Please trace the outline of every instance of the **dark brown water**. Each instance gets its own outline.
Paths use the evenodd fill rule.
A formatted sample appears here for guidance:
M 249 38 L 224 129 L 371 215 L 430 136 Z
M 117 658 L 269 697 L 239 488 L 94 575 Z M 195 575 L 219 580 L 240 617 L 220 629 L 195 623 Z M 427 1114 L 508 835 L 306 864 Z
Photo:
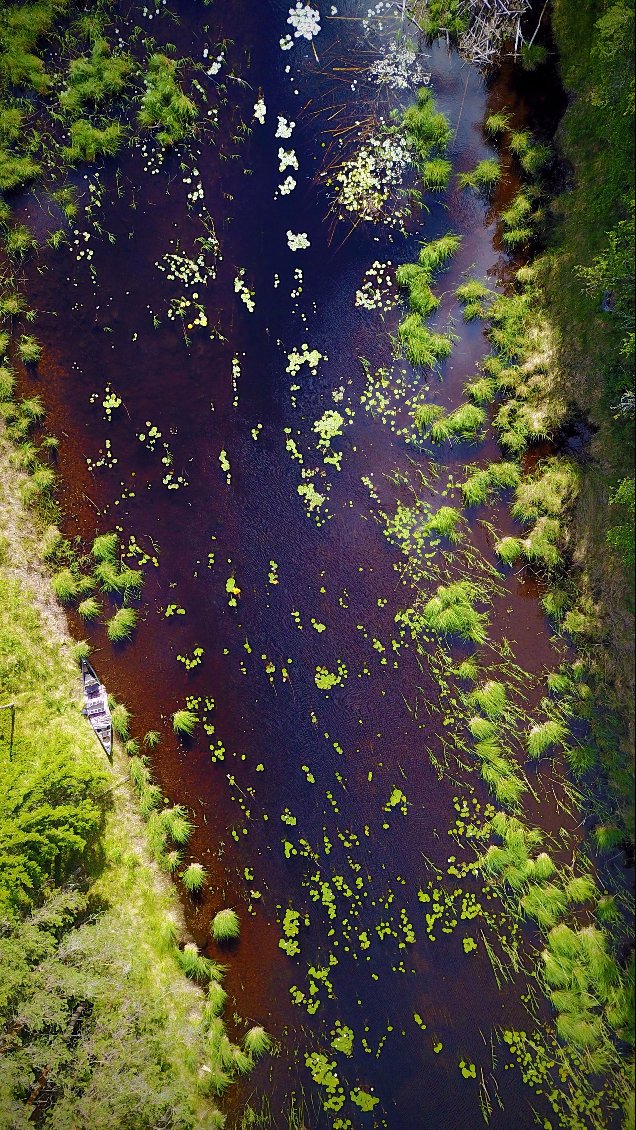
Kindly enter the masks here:
M 146 565 L 142 620 L 131 644 L 113 649 L 103 631 L 71 617 L 75 634 L 89 637 L 100 675 L 133 712 L 135 736 L 157 728 L 163 739 L 153 759 L 166 796 L 193 809 L 197 825 L 190 850 L 209 869 L 210 888 L 198 902 L 184 896 L 188 923 L 199 944 L 209 947 L 209 922 L 216 909 L 233 904 L 242 918 L 241 941 L 228 957 L 228 983 L 237 1013 L 265 1025 L 280 1042 L 282 1052 L 252 1079 L 270 1103 L 270 1126 L 285 1127 L 292 1094 L 306 1100 L 306 1126 L 385 1126 L 395 1130 L 457 1130 L 481 1126 L 480 1093 L 492 1104 L 492 1127 L 531 1126 L 543 1100 L 522 1086 L 516 1072 L 493 1069 L 491 1042 L 500 1027 L 529 1027 L 522 977 L 499 990 L 482 941 L 466 954 L 462 938 L 496 934 L 496 910 L 475 929 L 451 909 L 430 941 L 419 891 L 482 890 L 472 876 L 454 882 L 447 857 L 471 862 L 475 852 L 449 837 L 458 796 L 483 806 L 489 799 L 476 774 L 439 776 L 428 754 L 446 756 L 438 688 L 423 658 L 399 635 L 394 616 L 413 599 L 401 580 L 402 554 L 383 534 L 382 508 L 391 515 L 424 458 L 395 431 L 409 416 L 402 406 L 372 415 L 360 403 L 366 382 L 359 356 L 389 366 L 399 304 L 385 316 L 355 307 L 355 293 L 374 260 L 411 261 L 421 241 L 453 229 L 463 235 L 462 248 L 440 280 L 439 326 L 453 318 L 459 339 L 441 382 L 406 370 L 401 383 L 411 398 L 428 384 L 437 402 L 453 406 L 487 348 L 479 323 L 464 324 L 453 293 L 465 272 L 497 282 L 509 271 L 496 240 L 496 210 L 515 190 L 511 169 L 493 206 L 454 188 L 441 201 L 432 199 L 409 237 L 334 223 L 319 173 L 339 127 L 367 108 L 361 69 L 395 31 L 395 21 L 363 33 L 364 5 L 345 0 L 314 42 L 281 52 L 288 7 L 272 0 L 264 4 L 176 5 L 182 23 L 143 20 L 135 9 L 122 15 L 122 35 L 135 21 L 197 60 L 226 37 L 232 40 L 220 75 L 204 81 L 221 126 L 153 175 L 141 147 L 77 183 L 83 200 L 102 188 L 102 206 L 77 224 L 76 252 L 43 256 L 28 280 L 47 359 L 32 382 L 47 402 L 47 428 L 62 438 L 59 460 L 66 531 L 86 539 L 115 526 L 160 563 Z M 456 170 L 469 169 L 490 152 L 481 129 L 486 110 L 511 101 L 508 73 L 489 91 L 476 71 L 437 46 L 427 52 L 432 89 L 455 130 L 451 151 Z M 185 292 L 154 265 L 177 247 L 191 254 L 202 231 L 198 208 L 187 208 L 198 170 L 223 257 L 216 278 L 197 287 L 209 326 L 185 333 L 165 316 L 169 299 Z M 518 664 L 535 676 L 557 662 L 531 576 L 508 576 L 492 612 L 492 634 L 508 638 Z M 348 1098 L 342 1111 L 324 1112 L 303 1058 L 315 1051 L 335 1062 L 347 1095 L 359 1086 L 381 1101 L 365 1115 Z M 557 805 L 560 787 L 557 768 L 535 774 L 537 794 L 527 811 L 550 829 L 574 823 Z M 327 410 L 340 412 L 346 423 L 329 450 L 341 452 L 340 469 L 325 461 L 314 426 Z M 170 717 L 190 696 L 207 726 L 182 744 L 173 738 Z M 300 933 L 301 955 L 288 958 L 279 947 L 280 921 L 288 907 L 310 917 Z M 288 353 L 305 343 L 325 356 L 315 372 L 286 373 Z M 504 508 L 472 520 L 470 537 L 487 561 L 495 561 L 481 517 L 509 526 Z M 475 451 L 459 447 L 436 454 L 444 475 L 459 473 Z M 24 208 L 41 229 L 57 226 L 52 203 L 33 199 Z M 337 1021 L 355 1033 L 351 1057 L 331 1047 Z M 309 516 L 297 488 L 310 481 L 326 501 Z M 240 268 L 256 298 L 250 314 L 233 289 Z M 295 150 L 300 169 L 278 173 L 278 146 Z M 326 691 L 316 684 L 317 668 L 339 671 L 341 682 Z M 164 441 L 169 445 L 172 473 L 188 483 L 171 490 L 165 482 Z M 278 114 L 298 123 L 290 140 L 274 138 Z M 310 249 L 291 252 L 286 231 L 308 233 Z M 108 386 L 122 398 L 108 422 L 101 404 Z M 292 987 L 321 1002 L 314 1013 L 292 1002 Z M 153 424 L 163 433 L 153 452 L 137 439 Z M 188 672 L 176 657 L 204 648 L 201 664 Z M 260 90 L 268 107 L 264 127 L 251 117 Z M 298 185 L 288 197 L 273 195 L 290 171 Z M 530 112 L 525 99 L 513 91 L 519 122 Z M 477 1079 L 462 1077 L 461 1059 L 477 1065 Z M 108 439 L 116 464 L 97 465 Z M 499 457 L 491 440 L 477 453 L 482 460 Z M 406 809 L 387 803 L 398 787 L 406 798 Z M 91 247 L 93 274 L 77 250 Z M 414 96 L 407 90 L 391 99 L 396 107 Z M 291 437 L 303 464 L 285 447 Z M 230 67 L 248 86 L 227 77 Z M 186 610 L 166 617 L 170 604 Z

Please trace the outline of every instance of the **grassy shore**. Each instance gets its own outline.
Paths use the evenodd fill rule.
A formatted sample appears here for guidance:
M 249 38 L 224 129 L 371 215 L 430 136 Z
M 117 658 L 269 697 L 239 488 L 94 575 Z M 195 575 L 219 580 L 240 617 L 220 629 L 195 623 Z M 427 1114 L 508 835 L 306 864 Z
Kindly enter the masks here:
M 14 467 L 11 446 L 0 436 L 0 482 L 5 501 L 0 518 L 0 703 L 16 703 L 16 723 L 11 762 L 9 758 L 9 713 L 4 711 L 0 732 L 0 815 L 3 867 L 0 895 L 2 983 L 3 1070 L 0 1074 L 0 1121 L 7 1126 L 26 1126 L 31 1109 L 43 1110 L 43 1126 L 60 1127 L 154 1126 L 163 1118 L 181 1127 L 223 1126 L 223 1119 L 205 1090 L 210 1058 L 206 994 L 184 974 L 179 956 L 187 939 L 175 887 L 154 861 L 129 777 L 129 760 L 118 747 L 110 766 L 80 712 L 81 688 L 72 644 L 40 558 L 42 523 L 18 501 L 26 477 Z

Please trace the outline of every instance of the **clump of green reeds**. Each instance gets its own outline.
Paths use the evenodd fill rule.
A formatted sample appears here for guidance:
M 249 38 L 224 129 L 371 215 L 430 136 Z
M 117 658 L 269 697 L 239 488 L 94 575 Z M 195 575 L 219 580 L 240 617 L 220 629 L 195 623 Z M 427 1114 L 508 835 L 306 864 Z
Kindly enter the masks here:
M 453 507 L 447 506 L 441 506 L 439 510 L 428 519 L 424 528 L 424 532 L 428 534 L 436 534 L 455 544 L 460 542 L 462 537 L 461 533 L 458 528 L 464 521 L 459 511 Z
M 190 838 L 194 829 L 194 825 L 190 819 L 187 810 L 181 805 L 175 805 L 171 807 L 163 809 L 160 814 L 162 825 L 170 839 L 179 846 L 184 846 Z
M 144 736 L 143 741 L 145 746 L 150 749 L 156 748 L 160 741 L 160 733 L 155 730 L 148 730 Z
M 220 943 L 229 942 L 237 939 L 240 935 L 240 921 L 236 913 L 233 909 L 227 908 L 216 913 L 211 925 L 211 930 L 214 940 Z
M 464 307 L 463 314 L 465 320 L 469 321 L 477 317 L 486 317 L 488 310 L 487 305 L 494 295 L 484 283 L 477 279 L 469 279 L 456 289 L 455 294 Z
M 542 756 L 557 745 L 562 744 L 565 739 L 567 731 L 564 725 L 556 719 L 548 719 L 542 723 L 538 723 L 531 727 L 526 736 L 526 746 L 529 757 L 536 759 Z
M 123 141 L 124 135 L 123 127 L 117 122 L 112 122 L 102 128 L 96 127 L 87 119 L 81 118 L 70 125 L 70 145 L 63 149 L 66 160 L 71 164 L 77 164 L 81 162 L 94 163 L 99 156 L 115 156 Z
M 459 249 L 462 242 L 462 237 L 454 233 L 447 233 L 437 239 L 422 246 L 418 258 L 419 265 L 432 276 L 436 271 L 440 270 Z
M 508 696 L 505 684 L 491 679 L 473 689 L 468 696 L 468 702 L 470 706 L 479 708 L 491 720 L 496 720 L 504 714 L 508 703 Z
M 70 61 L 68 75 L 68 85 L 60 92 L 59 101 L 63 110 L 75 116 L 94 109 L 108 99 L 116 97 L 123 89 L 126 79 L 132 68 L 132 62 L 129 56 L 112 54 L 107 40 L 100 37 L 93 43 L 90 54 Z
M 135 609 L 128 607 L 124 607 L 119 609 L 106 623 L 106 629 L 108 637 L 111 642 L 122 642 L 131 638 L 134 630 L 138 622 L 138 613 Z
M 553 883 L 529 885 L 521 900 L 521 905 L 525 913 L 536 921 L 545 929 L 551 928 L 560 920 L 567 909 L 567 898 L 562 888 Z
M 481 505 L 489 501 L 495 492 L 515 487 L 519 483 L 521 473 L 518 464 L 510 462 L 491 463 L 487 468 L 474 470 L 460 486 L 465 505 Z
M 21 259 L 31 250 L 37 246 L 37 240 L 29 228 L 23 224 L 16 224 L 11 227 L 7 233 L 5 241 L 5 246 L 8 253 L 12 258 Z
M 204 866 L 197 862 L 192 862 L 181 875 L 181 879 L 186 890 L 192 894 L 200 892 L 204 885 L 207 875 Z
M 80 602 L 78 606 L 78 612 L 82 619 L 89 621 L 97 619 L 101 611 L 101 604 L 95 597 L 89 596 Z
M 538 142 L 529 131 L 514 131 L 510 136 L 509 142 L 510 150 L 517 158 L 524 172 L 533 179 L 541 175 L 545 170 L 552 158 L 552 150 L 549 145 Z
M 81 591 L 78 577 L 70 568 L 64 567 L 54 574 L 51 580 L 53 590 L 57 599 L 64 603 L 70 603 L 76 599 Z
M 486 158 L 478 163 L 474 169 L 457 175 L 457 179 L 460 188 L 469 188 L 479 192 L 490 193 L 496 186 L 501 178 L 501 168 L 499 162 L 494 158 Z
M 42 353 L 42 348 L 34 336 L 22 334 L 18 342 L 18 355 L 25 365 L 35 365 L 40 360 Z
M 412 365 L 433 368 L 451 355 L 453 344 L 450 336 L 434 332 L 428 329 L 419 314 L 411 313 L 398 325 L 398 338 L 403 346 L 407 358 Z
M 422 317 L 427 317 L 436 310 L 441 300 L 432 291 L 430 285 L 430 275 L 425 269 L 415 264 L 402 264 L 396 272 L 396 279 L 399 286 L 408 290 L 409 304 L 412 311 Z
M 243 1042 L 246 1052 L 255 1059 L 259 1058 L 266 1054 L 271 1050 L 272 1042 L 271 1038 L 262 1026 L 253 1026 L 246 1034 Z
M 213 964 L 210 959 L 201 954 L 194 943 L 189 943 L 181 950 L 175 947 L 174 953 L 177 961 L 181 969 L 186 976 L 194 980 L 205 981 L 209 979 L 210 970 Z
M 452 136 L 452 130 L 447 120 L 443 114 L 436 111 L 433 94 L 429 88 L 423 87 L 417 91 L 417 104 L 406 109 L 402 120 L 403 126 L 421 161 L 427 160 L 433 150 L 444 151 Z
M 452 171 L 452 164 L 449 160 L 439 157 L 424 161 L 420 166 L 420 174 L 424 187 L 431 191 L 445 191 L 448 187 Z
M 469 640 L 478 644 L 484 643 L 487 638 L 487 615 L 477 611 L 474 605 L 479 596 L 478 588 L 469 581 L 460 581 L 438 586 L 436 593 L 425 605 L 423 611 L 423 618 L 425 625 L 440 635 L 455 635 L 462 639 Z
M 195 712 L 185 709 L 175 711 L 172 717 L 173 727 L 175 733 L 185 736 L 191 736 L 194 732 L 199 719 Z
M 129 737 L 130 714 L 125 705 L 121 703 L 116 703 L 110 700 L 111 718 L 114 732 L 124 741 Z
M 511 114 L 503 109 L 502 111 L 494 112 L 488 115 L 485 121 L 484 126 L 485 132 L 491 137 L 498 137 L 508 130 L 511 119 Z
M 143 128 L 155 130 L 158 143 L 169 148 L 182 140 L 190 133 L 197 117 L 197 109 L 195 104 L 183 91 L 178 80 L 178 64 L 161 53 L 155 53 L 149 59 L 144 91 L 138 116 L 139 123 Z
M 485 376 L 468 382 L 464 386 L 464 390 L 467 396 L 476 404 L 481 405 L 492 402 L 495 397 L 497 391 L 495 381 Z

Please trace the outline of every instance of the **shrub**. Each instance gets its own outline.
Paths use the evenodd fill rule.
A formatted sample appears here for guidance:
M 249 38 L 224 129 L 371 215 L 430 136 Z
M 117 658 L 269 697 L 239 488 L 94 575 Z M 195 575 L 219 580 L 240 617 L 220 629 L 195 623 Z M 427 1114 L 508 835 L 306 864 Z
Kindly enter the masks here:
M 211 929 L 214 940 L 219 943 L 228 942 L 237 939 L 240 935 L 240 922 L 238 916 L 234 910 L 230 909 L 224 909 L 216 913 L 213 919 Z
M 138 621 L 138 614 L 136 610 L 128 607 L 120 608 L 107 622 L 106 627 L 108 637 L 111 642 L 120 642 L 130 639 Z
M 192 711 L 185 709 L 175 711 L 172 717 L 174 733 L 186 736 L 192 736 L 198 722 L 198 716 Z

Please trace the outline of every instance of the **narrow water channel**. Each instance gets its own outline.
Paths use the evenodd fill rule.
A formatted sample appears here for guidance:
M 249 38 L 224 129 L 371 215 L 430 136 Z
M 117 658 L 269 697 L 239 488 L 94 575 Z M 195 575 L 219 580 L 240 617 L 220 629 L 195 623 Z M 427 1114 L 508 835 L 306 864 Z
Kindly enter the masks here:
M 116 528 L 145 570 L 141 621 L 130 644 L 111 647 L 103 629 L 72 617 L 73 633 L 91 642 L 94 662 L 113 693 L 132 710 L 134 734 L 162 733 L 152 762 L 166 796 L 192 809 L 197 828 L 188 850 L 209 872 L 202 898 L 183 897 L 188 924 L 198 944 L 217 957 L 209 932 L 211 916 L 224 905 L 236 907 L 242 922 L 241 941 L 224 956 L 233 1011 L 268 1028 L 281 1050 L 228 1099 L 233 1127 L 250 1095 L 269 1112 L 263 1125 L 287 1128 L 292 1110 L 308 1128 L 368 1126 L 420 1130 L 528 1127 L 546 1104 L 504 1061 L 499 1032 L 532 1027 L 523 953 L 536 934 L 516 926 L 520 970 L 502 981 L 488 956 L 509 928 L 505 913 L 470 869 L 476 850 L 464 830 L 491 801 L 485 786 L 457 755 L 438 679 L 395 617 L 413 602 L 412 577 L 393 522 L 397 505 L 450 497 L 467 461 L 499 459 L 496 443 L 423 451 L 409 441 L 408 426 L 418 396 L 454 408 L 488 348 L 480 321 L 465 323 L 454 293 L 467 274 L 501 287 L 512 269 L 497 239 L 497 211 L 515 190 L 511 163 L 494 202 L 457 188 L 426 198 L 405 233 L 391 225 L 349 224 L 334 216 L 325 172 L 373 113 L 385 115 L 412 103 L 415 89 L 374 84 L 372 65 L 402 31 L 401 5 L 342 0 L 323 9 L 321 34 L 282 50 L 289 5 L 275 0 L 203 6 L 185 1 L 172 5 L 179 22 L 122 3 L 121 38 L 135 26 L 197 61 L 222 59 L 205 86 L 209 124 L 189 151 L 160 160 L 153 143 L 141 143 L 99 172 L 76 176 L 83 205 L 70 252 L 46 259 L 28 280 L 47 359 L 31 382 L 47 402 L 47 429 L 61 437 L 59 461 L 66 532 L 89 543 L 95 534 Z M 444 45 L 425 47 L 418 63 L 454 133 L 449 154 L 458 172 L 492 154 L 482 127 L 487 111 L 511 105 L 519 123 L 535 111 L 505 71 L 491 84 Z M 394 281 L 396 265 L 415 260 L 421 243 L 449 231 L 462 235 L 461 249 L 438 279 L 438 326 L 453 325 L 457 344 L 439 373 L 415 371 L 395 354 L 392 338 L 405 308 Z M 541 609 L 537 582 L 523 572 L 502 574 L 490 615 L 492 630 L 532 682 L 560 661 Z M 575 834 L 557 763 L 531 772 L 535 794 L 526 809 L 546 829 Z M 491 573 L 496 563 L 483 512 L 468 511 L 468 541 L 479 569 Z M 39 198 L 24 204 L 36 231 L 58 226 L 54 202 Z M 187 705 L 201 719 L 191 739 L 176 740 L 170 716 Z M 355 295 L 379 274 L 390 281 L 369 310 Z M 198 285 L 184 287 L 180 255 L 201 259 Z M 279 947 L 287 911 L 297 912 L 298 944 Z M 487 519 L 505 531 L 510 524 L 504 503 Z M 169 303 L 186 295 L 193 304 L 171 319 Z M 306 236 L 309 245 L 292 251 L 287 233 Z M 324 1085 L 330 1069 L 338 1076 L 339 1088 Z M 263 123 L 253 113 L 261 97 L 266 109 Z

